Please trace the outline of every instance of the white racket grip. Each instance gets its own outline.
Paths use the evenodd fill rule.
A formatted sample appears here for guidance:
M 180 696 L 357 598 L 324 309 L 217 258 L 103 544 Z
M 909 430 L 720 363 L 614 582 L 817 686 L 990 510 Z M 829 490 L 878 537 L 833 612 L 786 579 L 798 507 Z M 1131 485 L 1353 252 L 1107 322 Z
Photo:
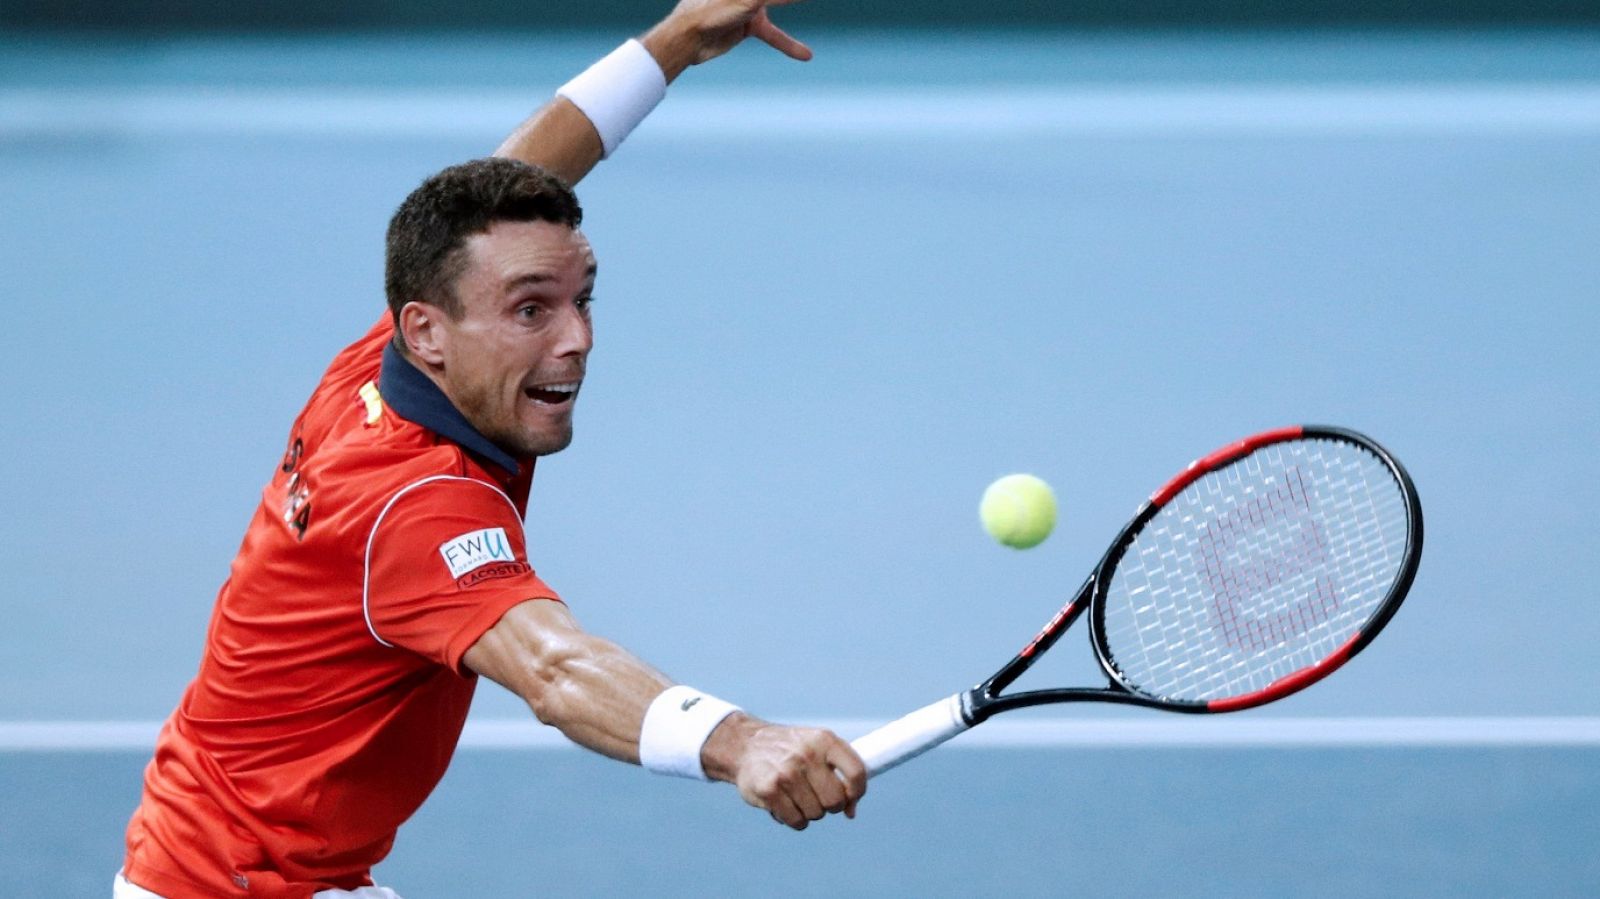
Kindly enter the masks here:
M 869 777 L 874 777 L 937 746 L 968 729 L 961 710 L 961 694 L 957 693 L 916 710 L 853 741 L 852 747 L 866 764 Z

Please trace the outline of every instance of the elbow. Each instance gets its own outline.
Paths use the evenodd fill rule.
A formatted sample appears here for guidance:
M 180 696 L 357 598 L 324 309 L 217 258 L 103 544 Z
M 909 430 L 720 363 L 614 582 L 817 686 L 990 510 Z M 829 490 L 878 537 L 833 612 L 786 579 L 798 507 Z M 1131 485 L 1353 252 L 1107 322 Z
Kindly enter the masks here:
M 543 724 L 565 730 L 565 725 L 572 720 L 580 691 L 577 687 L 581 672 L 586 667 L 592 654 L 584 639 L 576 638 L 549 642 L 528 658 L 519 692 L 537 719 Z

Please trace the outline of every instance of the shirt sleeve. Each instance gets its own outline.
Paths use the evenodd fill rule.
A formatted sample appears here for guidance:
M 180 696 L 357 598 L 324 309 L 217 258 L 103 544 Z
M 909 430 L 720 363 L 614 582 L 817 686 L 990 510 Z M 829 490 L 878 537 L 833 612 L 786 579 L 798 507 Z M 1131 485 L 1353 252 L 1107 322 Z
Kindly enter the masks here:
M 513 606 L 531 599 L 560 599 L 535 573 L 528 562 L 522 521 L 510 500 L 495 486 L 472 478 L 438 477 L 412 484 L 394 496 L 374 524 L 367 551 L 364 609 L 371 632 L 380 642 L 410 650 L 464 674 L 462 655 Z

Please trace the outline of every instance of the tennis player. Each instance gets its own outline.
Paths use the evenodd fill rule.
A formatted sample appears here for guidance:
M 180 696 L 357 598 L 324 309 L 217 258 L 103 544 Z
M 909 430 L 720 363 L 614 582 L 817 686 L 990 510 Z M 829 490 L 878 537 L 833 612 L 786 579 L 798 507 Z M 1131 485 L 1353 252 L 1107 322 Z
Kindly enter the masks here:
M 337 355 L 297 420 L 217 600 L 199 672 L 160 734 L 127 835 L 127 856 L 114 884 L 116 897 L 393 897 L 371 881 L 370 869 L 389 852 L 398 828 L 425 800 L 448 766 L 480 674 L 523 696 L 538 718 L 589 749 L 666 774 L 732 782 L 746 801 L 797 830 L 833 811 L 851 816 L 866 787 L 865 767 L 846 742 L 824 730 L 771 725 L 710 694 L 670 680 L 615 644 L 587 633 L 531 565 L 522 525 L 536 458 L 566 448 L 593 338 L 588 306 L 597 268 L 570 185 L 581 178 L 651 110 L 677 75 L 752 36 L 799 60 L 811 51 L 772 24 L 764 0 L 685 0 L 658 25 L 572 80 L 489 158 L 452 167 L 429 179 L 405 200 L 388 227 L 386 283 L 389 309 L 369 333 Z

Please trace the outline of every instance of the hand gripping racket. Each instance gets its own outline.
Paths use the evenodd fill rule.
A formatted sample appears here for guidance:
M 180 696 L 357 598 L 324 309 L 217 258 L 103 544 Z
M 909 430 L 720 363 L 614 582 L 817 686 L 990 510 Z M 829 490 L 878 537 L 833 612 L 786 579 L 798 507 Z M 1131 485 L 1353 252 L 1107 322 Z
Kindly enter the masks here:
M 1392 455 L 1365 435 L 1335 427 L 1303 426 L 1269 431 L 1241 440 L 1193 462 L 1141 506 L 1076 594 L 1013 659 L 982 683 L 904 716 L 853 742 L 872 776 L 887 771 L 1001 712 L 1048 703 L 1106 701 L 1188 713 L 1228 712 L 1257 706 L 1297 692 L 1338 668 L 1370 643 L 1402 603 L 1419 564 L 1423 533 L 1422 511 L 1411 478 Z M 1104 688 L 1052 689 L 1002 693 L 1049 649 L 1086 609 L 1090 611 L 1090 641 L 1110 684 Z

